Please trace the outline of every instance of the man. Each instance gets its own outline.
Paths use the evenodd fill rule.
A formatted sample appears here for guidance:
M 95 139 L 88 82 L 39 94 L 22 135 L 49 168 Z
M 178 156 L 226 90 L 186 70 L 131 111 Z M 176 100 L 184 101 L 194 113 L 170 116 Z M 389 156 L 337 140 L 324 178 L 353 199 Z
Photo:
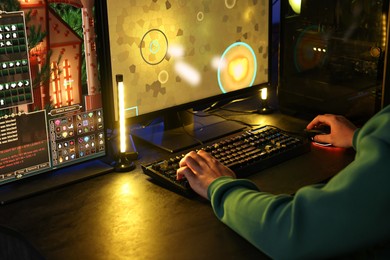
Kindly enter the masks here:
M 180 168 L 177 172 L 177 178 L 186 177 L 194 191 L 209 200 L 217 217 L 259 249 L 273 258 L 324 258 L 347 255 L 358 252 L 372 258 L 390 258 L 390 110 L 389 105 L 359 129 L 342 116 L 328 115 L 317 116 L 306 128 L 311 129 L 322 124 L 330 126 L 331 132 L 326 135 L 318 135 L 313 138 L 318 142 L 330 143 L 339 147 L 354 147 L 357 153 L 354 161 L 325 184 L 314 185 L 301 188 L 294 196 L 286 195 L 275 195 L 263 192 L 251 181 L 243 179 L 235 179 L 234 173 L 204 151 L 188 153 L 180 162 Z

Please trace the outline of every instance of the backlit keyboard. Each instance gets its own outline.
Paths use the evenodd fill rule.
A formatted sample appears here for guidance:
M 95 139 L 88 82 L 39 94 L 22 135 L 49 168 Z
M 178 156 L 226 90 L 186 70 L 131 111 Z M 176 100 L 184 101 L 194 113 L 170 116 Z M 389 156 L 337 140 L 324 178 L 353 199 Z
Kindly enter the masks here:
M 245 177 L 282 162 L 310 151 L 310 144 L 306 138 L 293 135 L 285 132 L 273 126 L 265 126 L 263 127 L 254 129 L 238 133 L 232 136 L 226 137 L 212 144 L 204 146 L 196 150 L 203 149 L 211 154 L 222 163 L 236 173 L 237 177 Z M 174 155 L 168 158 L 142 165 L 142 168 L 145 174 L 153 178 L 163 186 L 168 189 L 187 196 L 192 196 L 194 193 L 189 185 L 188 181 L 184 178 L 181 180 L 176 180 L 176 172 L 179 166 L 179 162 L 183 158 L 184 154 Z

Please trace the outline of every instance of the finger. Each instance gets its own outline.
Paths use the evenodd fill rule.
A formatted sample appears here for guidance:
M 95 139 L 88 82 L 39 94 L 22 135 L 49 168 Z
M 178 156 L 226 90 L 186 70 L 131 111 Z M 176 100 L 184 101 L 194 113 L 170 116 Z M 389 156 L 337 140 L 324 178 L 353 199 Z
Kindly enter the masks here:
M 176 179 L 179 180 L 183 179 L 184 177 L 187 178 L 187 176 L 191 175 L 195 175 L 194 174 L 190 168 L 185 166 L 180 168 L 176 171 Z
M 176 174 L 176 180 L 182 180 L 185 175 L 184 176 L 184 172 L 183 172 L 185 167 L 180 167 L 182 168 L 177 169 Z
M 185 177 L 190 184 L 194 182 L 197 177 L 197 175 L 188 167 L 181 167 L 177 172 L 177 178 L 181 178 Z M 180 180 L 181 179 L 178 179 L 176 180 Z
M 221 172 L 228 173 L 229 173 L 229 176 L 236 178 L 236 174 L 231 170 L 227 167 L 221 163 L 213 156 L 211 154 L 204 151 L 199 151 L 198 154 L 203 157 L 206 161 L 207 163 L 207 167 L 211 168 L 213 171 L 221 173 Z
M 331 115 L 327 114 L 323 115 L 320 115 L 315 118 L 308 124 L 306 128 L 308 129 L 312 129 L 319 125 L 325 124 L 327 125 L 331 125 Z
M 306 129 L 310 129 L 314 128 L 314 126 L 318 124 L 319 120 L 318 118 L 319 116 L 315 117 L 306 127 Z
M 322 143 L 331 144 L 331 137 L 328 133 L 327 135 L 317 135 L 313 137 L 313 139 L 315 142 Z
M 181 167 L 187 166 L 186 165 L 189 157 L 195 156 L 194 155 L 194 153 L 196 152 L 192 151 L 188 153 L 180 160 L 179 165 Z
M 185 167 L 183 166 L 190 168 L 193 173 L 198 174 L 203 172 L 202 169 L 207 163 L 203 157 L 199 155 L 195 152 L 190 152 L 181 160 L 180 165 L 181 167 Z
M 210 170 L 213 171 L 221 171 L 223 168 L 223 170 L 227 167 L 222 164 L 222 163 L 209 153 L 202 150 L 198 152 L 199 156 L 200 156 L 204 159 L 205 163 L 205 164 L 201 166 L 204 168 L 202 169 L 210 172 Z
M 307 125 L 308 126 L 305 128 L 310 129 L 314 128 L 317 125 L 323 122 L 323 118 L 322 120 L 323 116 L 321 115 L 320 115 L 316 117 Z
M 219 164 L 222 165 L 214 156 L 207 152 L 203 150 L 199 150 L 201 151 L 198 151 L 198 155 L 203 158 L 204 161 L 208 166 L 213 165 Z

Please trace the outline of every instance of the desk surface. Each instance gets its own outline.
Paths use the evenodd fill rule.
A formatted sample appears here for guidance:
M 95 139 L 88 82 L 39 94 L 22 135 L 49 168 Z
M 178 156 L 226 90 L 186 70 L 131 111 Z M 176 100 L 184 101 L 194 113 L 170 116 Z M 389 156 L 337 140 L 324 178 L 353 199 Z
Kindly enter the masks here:
M 6 225 L 19 231 L 26 237 L 49 259 L 266 259 L 266 256 L 218 220 L 215 216 L 209 203 L 200 199 L 189 199 L 159 187 L 143 174 L 139 164 L 158 158 L 166 152 L 151 147 L 144 143 L 136 143 L 140 156 L 136 170 L 129 173 L 111 173 L 87 180 L 5 205 L 0 206 L 0 225 Z M 302 186 L 327 180 L 348 164 L 353 158 L 354 152 L 350 150 L 322 148 L 313 146 L 311 152 L 290 160 L 249 177 L 264 191 L 275 193 L 293 193 Z M 286 130 L 298 132 L 306 126 L 308 122 L 277 113 L 269 115 L 237 115 L 235 119 L 241 119 L 249 123 L 266 124 L 274 125 Z

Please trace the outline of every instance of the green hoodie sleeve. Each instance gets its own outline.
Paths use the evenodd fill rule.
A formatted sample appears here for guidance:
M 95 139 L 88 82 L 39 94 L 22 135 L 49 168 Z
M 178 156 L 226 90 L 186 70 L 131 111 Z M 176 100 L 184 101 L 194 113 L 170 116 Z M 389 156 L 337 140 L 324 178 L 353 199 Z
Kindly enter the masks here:
M 294 196 L 286 195 L 275 195 L 259 191 L 255 184 L 248 180 L 223 177 L 216 180 L 209 187 L 208 194 L 215 213 L 218 218 L 259 249 L 273 258 L 282 259 L 322 258 L 336 256 L 371 248 L 390 241 L 390 106 L 388 106 L 366 123 L 364 127 L 356 131 L 354 135 L 353 144 L 357 152 L 354 161 L 330 180 L 327 184 L 302 187 Z

